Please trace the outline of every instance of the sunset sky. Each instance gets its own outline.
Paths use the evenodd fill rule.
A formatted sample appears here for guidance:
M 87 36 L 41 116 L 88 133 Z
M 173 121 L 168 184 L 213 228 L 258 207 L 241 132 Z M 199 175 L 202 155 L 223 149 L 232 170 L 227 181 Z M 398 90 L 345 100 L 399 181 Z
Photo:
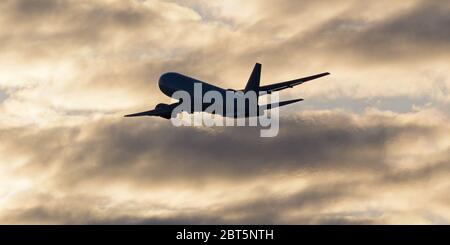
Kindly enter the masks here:
M 345 0 L 323 1 L 285 0 L 173 0 L 1 0 L 0 6 L 0 224 L 444 224 L 450 223 L 450 0 Z M 280 92 L 281 99 L 302 98 L 306 100 L 280 109 L 280 131 L 276 138 L 260 138 L 259 129 L 250 127 L 175 127 L 163 118 L 123 118 L 124 114 L 153 109 L 157 103 L 171 102 L 158 88 L 157 80 L 163 72 L 176 71 L 225 88 L 243 89 L 255 62 L 262 63 L 262 86 L 328 71 L 332 75 Z

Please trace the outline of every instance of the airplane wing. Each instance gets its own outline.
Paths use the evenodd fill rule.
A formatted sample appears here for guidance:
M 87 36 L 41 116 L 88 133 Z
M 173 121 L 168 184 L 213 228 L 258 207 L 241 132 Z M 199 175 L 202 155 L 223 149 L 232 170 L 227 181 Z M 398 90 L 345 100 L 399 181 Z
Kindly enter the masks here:
M 303 78 L 288 81 L 284 82 L 278 83 L 262 86 L 258 89 L 262 92 L 270 93 L 274 91 L 277 91 L 282 90 L 287 88 L 291 88 L 294 86 L 299 85 L 305 82 L 312 80 L 317 79 L 324 76 L 330 75 L 330 73 L 326 72 L 327 73 L 323 73 Z
M 132 117 L 149 116 L 159 116 L 159 115 L 164 113 L 159 110 L 154 109 L 152 110 L 147 111 L 131 114 L 126 115 L 123 117 Z
M 283 106 L 294 103 L 299 102 L 304 100 L 302 99 L 292 99 L 294 100 L 283 101 L 276 103 L 268 104 L 261 106 L 259 106 L 259 109 L 260 111 L 265 110 L 269 110 L 274 108 Z

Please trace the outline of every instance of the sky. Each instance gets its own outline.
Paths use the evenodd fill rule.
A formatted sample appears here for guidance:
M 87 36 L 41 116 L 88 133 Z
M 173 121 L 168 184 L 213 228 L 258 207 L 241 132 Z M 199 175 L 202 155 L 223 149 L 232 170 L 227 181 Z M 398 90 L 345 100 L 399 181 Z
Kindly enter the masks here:
M 450 2 L 445 0 L 335 0 L 331 1 L 271 0 L 226 1 L 206 0 L 167 1 L 157 0 L 0 0 L 0 175 L 0 224 L 450 224 L 450 27 Z M 304 98 L 303 102 L 280 109 L 280 131 L 276 138 L 259 138 L 259 129 L 250 127 L 175 127 L 163 118 L 122 118 L 125 114 L 152 109 L 158 102 L 169 103 L 171 99 L 160 93 L 157 83 L 159 76 L 168 71 L 179 72 L 224 88 L 243 89 L 255 62 L 262 63 L 262 85 L 289 80 L 323 72 L 332 75 L 280 92 L 281 99 Z

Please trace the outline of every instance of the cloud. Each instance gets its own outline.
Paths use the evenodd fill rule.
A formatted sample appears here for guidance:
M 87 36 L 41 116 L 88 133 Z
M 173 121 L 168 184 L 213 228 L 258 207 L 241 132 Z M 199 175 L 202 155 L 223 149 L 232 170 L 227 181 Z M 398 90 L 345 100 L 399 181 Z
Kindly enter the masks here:
M 426 128 L 405 127 L 399 128 L 395 126 L 387 127 L 380 125 L 367 127 L 347 126 L 354 124 L 353 119 L 344 114 L 333 114 L 327 116 L 311 117 L 310 121 L 303 119 L 293 119 L 282 122 L 280 136 L 269 139 L 260 139 L 258 129 L 241 127 L 207 130 L 187 128 L 174 128 L 169 124 L 143 124 L 139 121 L 107 119 L 99 121 L 93 126 L 81 130 L 77 128 L 56 128 L 39 131 L 35 134 L 15 129 L 8 132 L 6 136 L 14 134 L 23 138 L 12 147 L 25 152 L 38 152 L 33 160 L 35 166 L 52 164 L 56 159 L 56 164 L 64 164 L 63 168 L 70 174 L 64 180 L 71 179 L 70 175 L 76 177 L 71 184 L 80 183 L 78 177 L 83 176 L 89 179 L 105 175 L 118 174 L 126 166 L 130 174 L 129 179 L 153 183 L 182 181 L 186 178 L 201 181 L 205 178 L 245 178 L 270 172 L 290 171 L 299 168 L 350 168 L 354 169 L 363 168 L 383 168 L 383 158 L 386 142 L 397 137 L 404 131 L 412 132 L 426 130 Z M 59 154 L 60 144 L 67 145 L 66 149 Z M 328 124 L 316 123 L 327 117 Z M 364 166 L 357 164 L 364 161 Z M 263 153 L 260 149 L 267 149 Z M 320 166 L 315 165 L 320 161 Z M 78 174 L 71 171 L 83 173 Z
M 11 201 L 12 207 L 4 219 L 11 222 L 88 223 L 268 223 L 322 223 L 385 222 L 382 194 L 408 192 L 411 185 L 438 184 L 448 177 L 448 142 L 440 146 L 436 138 L 449 134 L 449 128 L 439 123 L 421 124 L 420 114 L 392 121 L 390 116 L 374 114 L 359 116 L 337 112 L 305 113 L 302 117 L 283 118 L 280 135 L 276 138 L 260 140 L 256 128 L 218 128 L 209 130 L 192 128 L 174 128 L 165 122 L 146 124 L 139 121 L 118 120 L 112 119 L 95 121 L 82 127 L 60 128 L 32 131 L 23 128 L 3 130 L 2 137 L 9 140 L 2 143 L 4 151 L 14 155 L 26 156 L 27 160 L 12 172 L 20 178 L 35 173 L 34 180 L 42 187 L 38 189 L 50 196 L 52 201 L 45 205 L 38 201 L 30 207 L 21 207 L 20 203 Z M 410 156 L 407 151 L 402 155 L 394 154 L 397 148 L 406 147 L 413 151 L 418 138 L 435 143 L 436 152 L 425 152 L 428 160 L 423 164 L 419 150 L 406 166 L 399 160 Z M 179 206 L 177 191 L 192 193 L 182 198 L 186 206 Z M 89 207 L 82 206 L 85 201 L 70 201 L 81 197 L 94 205 Z M 141 198 L 128 205 L 128 199 L 142 192 Z M 54 197 L 49 191 L 56 188 L 61 192 L 61 197 Z M 158 196 L 163 195 L 168 199 L 152 198 L 152 194 Z M 241 189 L 243 196 L 234 192 L 236 188 Z M 33 192 L 28 194 L 32 200 L 37 198 Z M 368 199 L 372 200 L 370 206 L 363 203 Z M 419 223 L 427 222 L 418 218 Z M 217 200 L 217 195 L 225 195 Z M 408 141 L 409 137 L 417 140 Z M 53 208 L 59 211 L 52 213 Z
M 359 62 L 367 63 L 372 61 L 379 62 L 391 62 L 400 59 L 410 59 L 419 55 L 423 58 L 409 60 L 415 62 L 426 62 L 431 59 L 445 58 L 445 55 L 440 57 L 441 51 L 449 49 L 450 32 L 441 28 L 450 24 L 450 18 L 447 16 L 450 10 L 450 6 L 437 1 L 425 1 L 411 9 L 394 15 L 380 21 L 369 22 L 362 19 L 357 19 L 347 18 L 344 16 L 336 18 L 323 25 L 315 31 L 310 34 L 310 40 L 306 39 L 311 46 L 330 48 L 339 48 L 341 55 L 350 56 L 355 56 Z

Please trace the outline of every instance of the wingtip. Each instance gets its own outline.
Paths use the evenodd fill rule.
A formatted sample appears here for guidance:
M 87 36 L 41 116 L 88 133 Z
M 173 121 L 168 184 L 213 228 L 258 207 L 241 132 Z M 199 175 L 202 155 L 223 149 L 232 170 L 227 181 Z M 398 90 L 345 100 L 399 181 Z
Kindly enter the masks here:
M 122 117 L 133 117 L 146 116 L 144 114 L 140 113 L 134 113 L 136 114 L 131 114 L 125 115 Z

